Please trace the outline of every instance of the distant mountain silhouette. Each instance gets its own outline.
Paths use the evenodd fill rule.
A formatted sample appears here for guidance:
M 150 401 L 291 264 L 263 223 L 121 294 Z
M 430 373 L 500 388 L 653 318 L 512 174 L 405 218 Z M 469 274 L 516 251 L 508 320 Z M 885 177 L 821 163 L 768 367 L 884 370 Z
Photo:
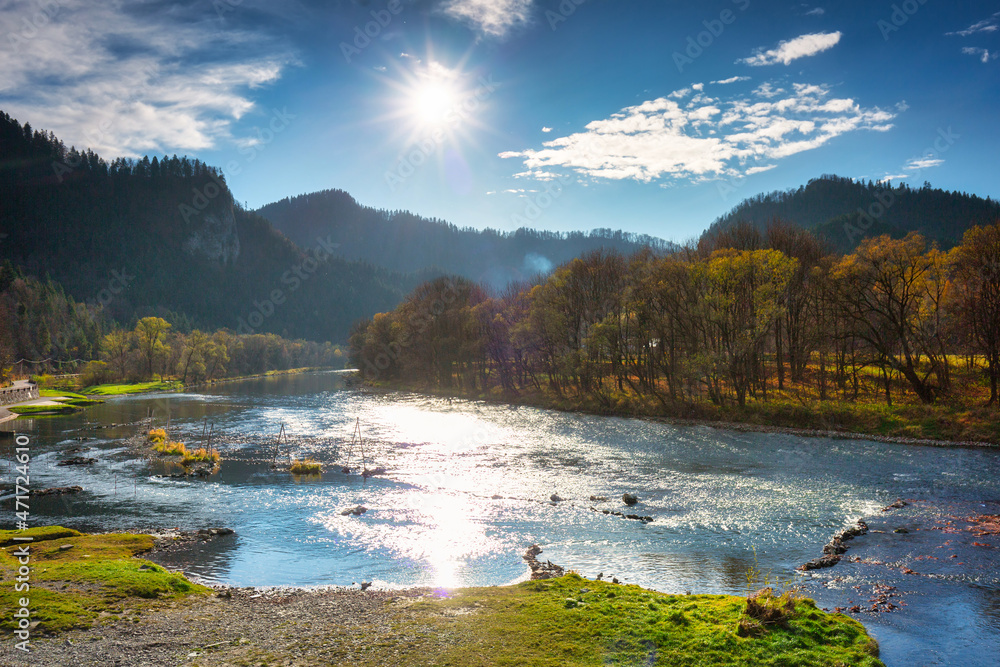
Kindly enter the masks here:
M 317 237 L 329 235 L 340 244 L 340 252 L 345 259 L 364 261 L 403 273 L 432 270 L 459 275 L 475 281 L 501 286 L 515 280 L 529 279 L 569 260 L 597 249 L 615 250 L 628 255 L 646 246 L 665 252 L 674 249 L 673 244 L 657 238 L 606 229 L 585 232 L 560 233 L 523 229 L 508 233 L 491 230 L 462 229 L 442 220 L 423 218 L 408 212 L 379 210 L 361 205 L 345 191 L 326 190 L 284 199 L 256 211 L 300 246 Z
M 292 338 L 344 341 L 354 320 L 392 309 L 421 279 L 329 255 L 337 250 L 326 237 L 308 239 L 301 248 L 273 229 L 267 220 L 238 206 L 219 172 L 195 159 L 171 157 L 107 162 L 94 153 L 68 149 L 51 133 L 38 132 L 0 112 L 0 233 L 8 235 L 0 243 L 0 260 L 8 260 L 27 273 L 57 281 L 78 301 L 103 306 L 109 316 L 127 326 L 139 317 L 152 314 L 168 317 L 175 325 L 277 333 Z
M 844 252 L 852 250 L 865 237 L 886 234 L 901 238 L 911 231 L 917 231 L 946 250 L 959 242 L 965 230 L 977 224 L 988 224 L 1000 219 L 1000 203 L 989 198 L 932 188 L 927 182 L 918 190 L 904 183 L 897 185 L 859 181 L 831 175 L 825 175 L 795 189 L 762 194 L 747 199 L 712 224 L 705 234 L 711 235 L 740 222 L 746 222 L 762 230 L 776 217 L 807 229 L 826 239 L 832 249 Z

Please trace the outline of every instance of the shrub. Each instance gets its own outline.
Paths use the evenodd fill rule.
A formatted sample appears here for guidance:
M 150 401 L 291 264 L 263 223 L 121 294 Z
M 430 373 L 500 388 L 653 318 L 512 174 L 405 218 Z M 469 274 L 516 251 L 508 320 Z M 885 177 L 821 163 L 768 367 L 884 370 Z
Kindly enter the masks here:
M 200 448 L 192 452 L 188 451 L 184 451 L 182 464 L 186 465 L 190 463 L 201 462 L 219 463 L 220 457 L 218 451 L 214 449 L 210 450 L 206 450 L 205 448 Z
M 94 360 L 87 363 L 82 370 L 80 375 L 79 382 L 80 386 L 85 387 L 103 384 L 110 382 L 112 378 L 112 374 L 106 362 Z
M 147 437 L 147 441 L 155 443 L 161 443 L 166 442 L 167 435 L 165 429 L 153 429 L 148 432 Z
M 793 590 L 786 590 L 777 595 L 771 587 L 764 587 L 746 598 L 746 606 L 743 617 L 739 620 L 737 634 L 744 637 L 761 635 L 769 626 L 778 625 L 784 626 L 795 613 L 796 602 L 799 598 L 799 594 Z
M 294 474 L 319 474 L 321 471 L 321 464 L 312 459 L 299 460 L 295 458 L 290 467 L 290 472 Z
M 161 454 L 169 456 L 187 456 L 188 454 L 186 447 L 183 443 L 173 442 L 159 442 L 153 445 L 154 450 Z

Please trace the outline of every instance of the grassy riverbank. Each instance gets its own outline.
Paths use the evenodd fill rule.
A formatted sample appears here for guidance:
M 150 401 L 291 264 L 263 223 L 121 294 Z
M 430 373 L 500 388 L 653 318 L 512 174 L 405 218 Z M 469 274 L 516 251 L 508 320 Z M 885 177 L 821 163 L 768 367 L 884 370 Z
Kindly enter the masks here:
M 558 394 L 550 389 L 523 391 L 515 395 L 505 394 L 498 390 L 485 393 L 457 388 L 444 389 L 411 383 L 365 381 L 372 389 L 410 391 L 444 397 L 523 405 L 555 410 L 614 416 L 655 418 L 680 423 L 700 423 L 756 431 L 787 430 L 805 435 L 854 435 L 899 442 L 918 441 L 1000 445 L 1000 412 L 996 408 L 943 402 L 935 404 L 899 403 L 889 407 L 884 404 L 847 401 L 838 399 L 820 400 L 799 400 L 772 395 L 767 401 L 748 402 L 744 407 L 733 404 L 719 406 L 706 401 L 664 404 L 626 391 L 602 401 L 592 395 L 568 391 Z
M 515 586 L 462 589 L 447 592 L 422 590 L 388 592 L 327 591 L 245 594 L 240 589 L 217 594 L 135 556 L 153 548 L 153 538 L 145 535 L 87 535 L 51 526 L 22 533 L 0 530 L 0 598 L 5 608 L 16 609 L 20 593 L 14 592 L 14 535 L 31 535 L 31 606 L 36 664 L 59 664 L 68 645 L 79 664 L 135 637 L 140 646 L 155 646 L 157 654 L 141 656 L 152 664 L 176 664 L 187 657 L 191 664 L 318 665 L 587 665 L 624 664 L 687 665 L 851 665 L 878 667 L 877 647 L 859 623 L 842 615 L 823 613 L 809 599 L 770 599 L 783 605 L 782 620 L 769 625 L 750 618 L 746 598 L 709 595 L 666 595 L 634 586 L 587 580 L 573 573 L 559 579 L 523 583 Z M 153 642 L 142 633 L 158 637 L 169 633 L 169 641 Z
M 74 628 L 87 627 L 98 619 L 111 617 L 139 619 L 139 614 L 156 609 L 164 600 L 176 599 L 186 595 L 205 595 L 209 590 L 190 582 L 180 574 L 172 573 L 153 563 L 134 557 L 153 548 L 153 538 L 146 535 L 120 534 L 88 535 L 60 527 L 43 527 L 24 531 L 0 530 L 0 598 L 3 608 L 13 610 L 20 607 L 19 601 L 23 596 L 30 600 L 31 620 L 38 622 L 36 632 L 53 634 Z M 15 578 L 20 565 L 14 553 L 25 545 L 29 545 L 29 591 L 15 591 Z M 13 629 L 13 620 L 6 613 L 1 625 L 8 631 Z M 33 537 L 33 542 L 15 542 L 13 537 Z
M 185 384 L 179 379 L 169 376 L 156 380 L 141 382 L 125 382 L 104 384 L 81 387 L 78 382 L 78 376 L 54 378 L 50 376 L 36 376 L 32 378 L 39 385 L 42 396 L 65 396 L 86 400 L 88 396 L 113 396 L 146 393 L 179 391 L 188 388 L 206 386 L 250 379 L 264 378 L 335 369 L 316 367 L 304 367 L 294 369 L 274 370 L 259 374 L 214 379 L 197 383 Z

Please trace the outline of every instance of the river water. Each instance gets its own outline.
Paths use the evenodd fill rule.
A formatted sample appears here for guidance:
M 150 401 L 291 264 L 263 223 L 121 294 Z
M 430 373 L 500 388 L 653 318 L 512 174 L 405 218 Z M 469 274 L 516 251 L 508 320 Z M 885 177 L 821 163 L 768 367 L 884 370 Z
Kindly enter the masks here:
M 969 532 L 967 517 L 1000 513 L 1000 450 L 930 447 L 739 432 L 401 394 L 376 394 L 345 388 L 342 373 L 321 373 L 234 382 L 195 393 L 115 398 L 73 417 L 21 420 L 3 425 L 32 439 L 31 487 L 84 486 L 83 494 L 32 498 L 33 522 L 97 531 L 228 526 L 237 532 L 173 556 L 177 566 L 203 581 L 248 586 L 318 586 L 370 581 L 381 587 L 502 585 L 526 578 L 523 551 L 534 542 L 544 549 L 542 557 L 591 577 L 601 574 L 661 591 L 746 594 L 750 568 L 779 585 L 798 584 L 824 608 L 861 606 L 853 615 L 875 634 L 887 665 L 989 665 L 1000 655 L 1000 536 Z M 171 438 L 198 446 L 207 422 L 225 460 L 220 472 L 204 480 L 160 477 L 171 469 L 139 455 L 124 442 L 150 412 L 161 426 L 169 413 Z M 865 517 L 873 531 L 853 541 L 847 556 L 862 559 L 803 576 L 793 568 L 819 555 L 831 535 Z M 362 425 L 368 465 L 386 467 L 387 475 L 366 480 L 341 472 L 356 420 Z M 279 465 L 290 456 L 315 458 L 326 466 L 321 477 L 295 477 L 270 465 L 276 454 Z M 649 525 L 592 510 L 623 510 L 624 491 L 641 498 L 633 512 L 655 518 Z M 59 467 L 66 449 L 98 460 L 87 467 Z M 870 597 L 885 591 L 897 610 L 868 613 Z M 341 516 L 342 509 L 360 504 L 369 509 L 362 517 Z M 281 424 L 290 436 L 290 446 L 275 447 Z M 910 503 L 889 513 L 880 510 L 899 497 Z M 0 454 L 10 462 L 12 442 L 0 439 Z M 4 487 L 10 487 L 12 469 L 4 462 Z

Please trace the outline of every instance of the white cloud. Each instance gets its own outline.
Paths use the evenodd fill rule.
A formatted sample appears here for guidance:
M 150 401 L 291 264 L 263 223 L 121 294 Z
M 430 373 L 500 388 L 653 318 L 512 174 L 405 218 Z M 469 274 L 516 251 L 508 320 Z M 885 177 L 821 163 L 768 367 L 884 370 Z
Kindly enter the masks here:
M 996 60 L 1000 54 L 996 52 L 991 52 L 987 49 L 974 47 L 965 47 L 961 50 L 963 54 L 976 56 L 982 63 L 986 64 L 990 62 L 990 60 Z
M 945 160 L 940 158 L 926 157 L 915 158 L 908 161 L 903 168 L 909 171 L 912 170 L 921 170 L 927 168 L 935 167 L 944 164 Z
M 282 53 L 262 36 L 237 29 L 219 30 L 214 11 L 209 20 L 195 21 L 168 13 L 130 11 L 121 3 L 94 3 L 83 0 L 61 0 L 50 5 L 48 20 L 29 33 L 22 31 L 23 21 L 33 21 L 38 13 L 29 5 L 0 4 L 0 25 L 15 26 L 8 48 L 0 50 L 0 107 L 23 122 L 54 132 L 69 145 L 92 149 L 108 157 L 123 156 L 134 157 L 145 153 L 199 151 L 216 147 L 220 141 L 232 140 L 232 124 L 256 108 L 249 92 L 277 80 L 294 59 L 287 51 Z
M 543 127 L 542 130 L 543 133 L 551 133 L 553 130 L 553 128 L 549 127 Z
M 817 7 L 805 12 L 805 16 L 821 16 L 825 14 L 825 8 Z
M 770 82 L 765 82 L 752 92 L 753 94 L 758 96 L 767 98 L 769 99 L 780 95 L 786 92 L 783 88 L 774 88 Z
M 1000 27 L 1000 12 L 996 12 L 990 17 L 974 24 L 963 30 L 945 33 L 948 36 L 960 36 L 965 37 L 980 33 L 996 32 Z
M 750 80 L 750 76 L 734 76 L 729 78 L 720 80 L 713 81 L 710 83 L 720 85 L 725 85 L 743 81 Z
M 911 176 L 908 174 L 895 174 L 893 175 L 887 175 L 878 180 L 881 182 L 885 182 L 897 180 L 905 180 Z
M 765 66 L 780 63 L 787 65 L 800 58 L 812 56 L 827 50 L 838 44 L 842 36 L 841 31 L 830 33 L 817 33 L 803 35 L 790 40 L 780 42 L 777 47 L 766 51 L 760 50 L 752 56 L 738 61 L 751 66 Z
M 830 98 L 828 86 L 793 84 L 793 92 L 767 98 L 758 94 L 726 100 L 700 95 L 686 100 L 686 95 L 673 94 L 626 108 L 606 119 L 590 122 L 584 131 L 545 142 L 542 148 L 500 153 L 501 158 L 521 158 L 527 170 L 518 177 L 551 178 L 555 169 L 568 169 L 580 175 L 611 180 L 701 179 L 758 173 L 774 167 L 775 160 L 823 146 L 840 135 L 863 130 L 887 131 L 896 114 L 876 108 L 866 109 L 850 99 Z M 707 135 L 701 130 L 711 128 Z
M 529 21 L 534 0 L 446 0 L 439 9 L 446 15 L 470 25 L 475 29 L 489 36 L 503 38 L 512 27 L 525 24 Z

